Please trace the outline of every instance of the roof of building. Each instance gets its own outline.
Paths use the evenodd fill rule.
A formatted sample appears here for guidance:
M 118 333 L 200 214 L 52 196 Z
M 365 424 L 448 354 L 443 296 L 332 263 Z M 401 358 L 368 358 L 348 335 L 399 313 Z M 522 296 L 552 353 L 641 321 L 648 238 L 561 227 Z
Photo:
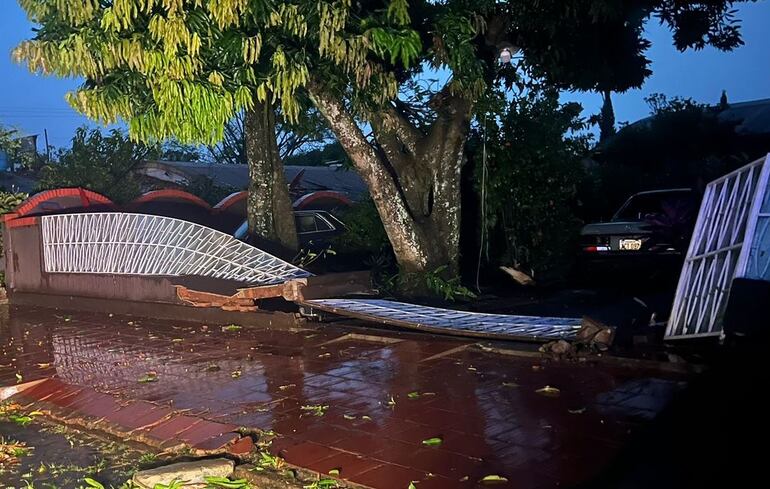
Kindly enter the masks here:
M 708 110 L 717 111 L 719 119 L 726 122 L 728 121 L 737 122 L 736 132 L 744 134 L 770 134 L 770 98 L 734 103 L 729 103 L 725 109 L 720 109 L 719 106 L 710 106 Z M 649 125 L 652 121 L 654 116 L 651 115 L 629 124 L 627 127 L 636 127 Z
M 725 109 L 719 113 L 719 118 L 728 121 L 739 121 L 740 123 L 736 129 L 739 133 L 754 134 L 770 134 L 770 98 L 738 103 L 732 103 Z
M 204 176 L 212 179 L 215 184 L 241 190 L 246 188 L 248 184 L 248 167 L 244 165 L 226 165 L 195 162 L 161 161 L 147 161 L 140 165 L 137 169 L 154 178 L 177 182 L 181 179 L 188 179 L 198 176 Z M 286 181 L 295 184 L 306 192 L 312 192 L 322 190 L 331 190 L 341 192 L 355 199 L 361 198 L 367 191 L 366 185 L 356 172 L 337 165 L 331 166 L 285 166 Z

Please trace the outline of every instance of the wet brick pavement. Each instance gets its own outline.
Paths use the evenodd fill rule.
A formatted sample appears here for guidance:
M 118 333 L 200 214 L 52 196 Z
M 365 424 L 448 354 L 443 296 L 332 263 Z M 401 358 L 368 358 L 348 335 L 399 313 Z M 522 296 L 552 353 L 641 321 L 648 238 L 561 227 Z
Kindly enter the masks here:
M 501 475 L 509 480 L 500 487 L 532 488 L 566 487 L 589 480 L 607 467 L 631 435 L 659 412 L 683 382 L 668 375 L 600 364 L 580 364 L 501 354 L 476 348 L 473 342 L 419 334 L 364 330 L 338 325 L 292 330 L 244 329 L 82 313 L 67 314 L 43 309 L 4 310 L 0 322 L 0 385 L 15 385 L 18 373 L 26 381 L 53 376 L 70 385 L 85 386 L 125 399 L 149 401 L 165 408 L 190 410 L 188 414 L 219 423 L 273 431 L 279 435 L 271 449 L 291 463 L 325 474 L 337 468 L 341 478 L 378 489 L 405 488 L 415 480 L 419 489 L 473 487 L 487 474 Z M 548 396 L 536 391 L 547 385 L 559 388 L 559 396 Z M 181 428 L 159 424 L 153 430 L 179 433 Z M 151 371 L 158 377 L 156 382 L 138 382 Z M 442 441 L 434 447 L 422 442 L 434 437 Z

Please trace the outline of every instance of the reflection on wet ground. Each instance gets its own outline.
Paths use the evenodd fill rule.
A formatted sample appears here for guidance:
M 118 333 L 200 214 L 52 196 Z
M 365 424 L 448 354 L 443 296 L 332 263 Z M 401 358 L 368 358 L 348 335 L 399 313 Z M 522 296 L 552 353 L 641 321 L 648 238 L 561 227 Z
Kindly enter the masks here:
M 337 468 L 343 478 L 375 488 L 406 488 L 410 481 L 421 481 L 417 488 L 473 487 L 484 476 L 493 474 L 506 477 L 511 488 L 566 487 L 589 479 L 607 467 L 634 431 L 657 414 L 682 384 L 679 378 L 602 364 L 558 363 L 530 357 L 505 355 L 476 348 L 472 342 L 427 335 L 386 332 L 366 335 L 359 328 L 336 325 L 289 331 L 177 323 L 165 321 L 79 313 L 68 314 L 42 309 L 13 310 L 0 317 L 0 385 L 16 384 L 18 375 L 25 381 L 52 376 L 124 398 L 145 400 L 172 406 L 212 420 L 275 432 L 280 435 L 271 448 L 290 462 L 325 474 Z M 153 382 L 139 382 L 152 371 L 158 378 Z M 541 391 L 547 385 L 559 390 Z

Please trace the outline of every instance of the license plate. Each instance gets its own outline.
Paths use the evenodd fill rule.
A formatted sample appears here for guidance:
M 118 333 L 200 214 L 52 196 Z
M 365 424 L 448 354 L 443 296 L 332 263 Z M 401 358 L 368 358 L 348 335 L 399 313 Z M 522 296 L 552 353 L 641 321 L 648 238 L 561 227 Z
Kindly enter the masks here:
M 619 249 L 622 250 L 636 251 L 641 249 L 641 239 L 621 239 L 619 242 Z

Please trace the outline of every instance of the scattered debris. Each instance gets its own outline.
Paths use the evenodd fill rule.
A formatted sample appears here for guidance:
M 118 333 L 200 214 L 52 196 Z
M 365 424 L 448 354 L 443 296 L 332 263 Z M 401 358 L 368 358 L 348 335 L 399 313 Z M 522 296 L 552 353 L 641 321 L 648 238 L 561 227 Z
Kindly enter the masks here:
M 507 274 L 517 282 L 521 285 L 526 286 L 531 286 L 535 285 L 534 279 L 530 276 L 512 267 L 500 266 L 499 269 Z
M 25 443 L 11 440 L 0 439 L 0 467 L 5 467 L 13 465 L 18 465 L 20 462 L 20 458 L 28 455 L 32 449 L 31 447 L 27 447 Z
M 584 353 L 589 354 L 601 353 L 608 350 L 614 338 L 615 329 L 589 317 L 584 317 L 581 323 L 581 328 L 578 332 L 575 339 L 572 343 L 562 339 L 546 343 L 539 348 L 539 352 L 549 355 L 555 359 L 569 359 L 574 358 Z
M 584 317 L 581 323 L 581 328 L 578 332 L 574 343 L 581 348 L 586 348 L 592 351 L 601 352 L 608 350 L 614 338 L 615 329 L 599 321 L 588 317 Z
M 574 346 L 565 340 L 562 339 L 550 342 L 543 345 L 538 349 L 542 353 L 549 354 L 554 357 L 560 359 L 569 358 L 573 357 L 576 352 L 576 350 Z
M 204 488 L 209 483 L 206 478 L 226 478 L 233 474 L 235 462 L 222 458 L 177 463 L 148 470 L 140 471 L 134 474 L 133 481 L 139 488 L 154 489 L 158 484 L 169 485 L 174 481 L 184 481 L 184 488 Z

